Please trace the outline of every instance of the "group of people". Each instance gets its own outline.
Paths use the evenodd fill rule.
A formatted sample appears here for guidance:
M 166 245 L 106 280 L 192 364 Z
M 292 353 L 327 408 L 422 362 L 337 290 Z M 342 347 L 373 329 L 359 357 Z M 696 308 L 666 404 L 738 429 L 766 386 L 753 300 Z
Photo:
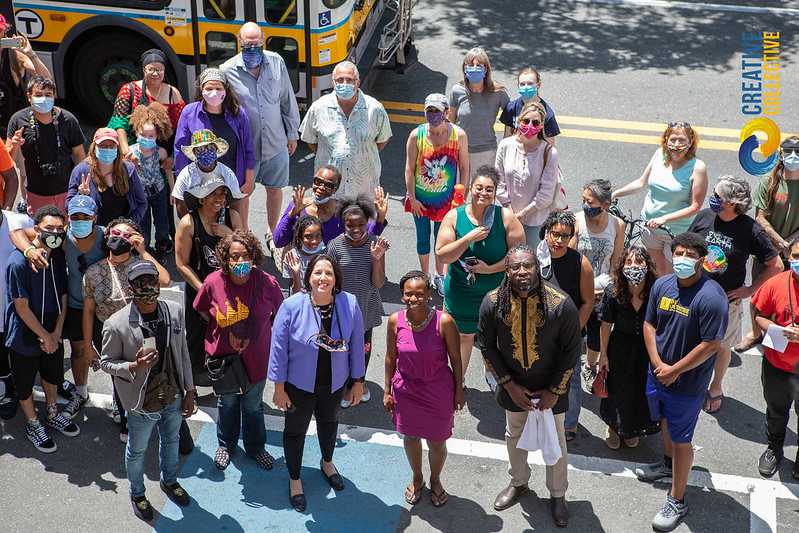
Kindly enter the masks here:
M 14 417 L 18 403 L 26 419 L 25 433 L 37 449 L 50 454 L 58 448 L 47 429 L 77 437 L 90 367 L 110 373 L 134 513 L 147 521 L 154 515 L 143 484 L 143 458 L 154 428 L 160 437 L 161 489 L 179 506 L 191 499 L 177 481 L 178 457 L 194 448 L 185 418 L 196 412 L 196 386 L 212 386 L 218 398 L 216 468 L 226 470 L 242 436 L 245 453 L 267 471 L 276 461 L 267 451 L 262 399 L 267 379 L 274 383 L 273 403 L 286 414 L 283 442 L 291 506 L 301 512 L 308 506 L 300 477 L 305 437 L 312 417 L 316 419 L 322 474 L 335 491 L 346 489 L 333 461 L 339 411 L 372 399 L 365 377 L 372 353 L 373 330 L 383 322 L 380 290 L 386 281 L 388 197 L 380 185 L 380 151 L 392 136 L 388 116 L 379 102 L 361 91 L 357 66 L 345 61 L 333 69 L 334 91 L 313 102 L 302 122 L 282 58 L 265 50 L 260 28 L 247 22 L 238 33 L 241 52 L 218 68 L 208 68 L 198 77 L 196 101 L 188 104 L 164 81 L 167 59 L 158 49 L 142 55 L 143 79 L 122 86 L 108 127 L 97 130 L 87 152 L 75 117 L 52 104 L 56 88 L 49 77 L 33 74 L 26 89 L 29 105 L 8 120 L 8 148 L 0 150 L 0 171 L 6 179 L 5 208 L 13 206 L 14 158 L 20 167 L 28 215 L 4 210 L 0 227 L 0 290 L 4 298 L 0 417 Z M 782 351 L 766 347 L 762 373 L 769 445 L 758 462 L 763 477 L 775 474 L 781 459 L 799 359 L 799 316 L 793 309 L 799 288 L 799 137 L 782 142 L 779 162 L 753 193 L 746 179 L 722 175 L 709 195 L 707 167 L 697 156 L 699 136 L 690 123 L 671 122 L 639 179 L 618 188 L 603 178 L 585 182 L 576 214 L 567 209 L 555 138 L 560 133 L 553 108 L 541 98 L 541 73 L 530 67 L 519 72 L 517 100 L 493 79 L 487 52 L 477 47 L 465 54 L 462 79 L 446 94 L 432 93 L 424 100 L 425 122 L 412 130 L 406 142 L 405 209 L 414 219 L 419 267 L 398 280 L 404 309 L 388 317 L 383 404 L 401 435 L 413 476 L 404 493 L 409 506 L 418 503 L 428 482 L 433 506 L 449 501 L 441 478 L 456 411 L 464 406 L 465 378 L 475 343 L 482 354 L 486 381 L 506 415 L 510 483 L 494 500 L 495 510 L 509 509 L 529 488 L 528 450 L 543 450 L 554 524 L 567 526 L 567 443 L 577 438 L 584 382 L 608 376 L 600 410 L 608 448 L 636 447 L 644 436 L 661 432 L 664 459 L 635 470 L 641 480 L 673 479 L 666 501 L 653 520 L 655 530 L 672 531 L 689 510 L 683 498 L 693 458 L 691 441 L 701 409 L 713 414 L 723 408 L 723 379 L 733 350 L 745 351 L 776 330 L 788 341 Z M 282 214 L 282 188 L 289 184 L 289 160 L 300 138 L 316 155 L 310 191 L 299 185 Z M 609 212 L 614 199 L 645 190 L 640 239 L 628 242 L 626 224 Z M 268 229 L 264 245 L 248 228 L 248 200 L 257 182 L 266 187 Z M 174 249 L 176 267 L 185 284 L 183 307 L 158 297 L 171 280 L 160 261 Z M 40 421 L 31 394 L 38 373 L 45 393 L 46 417 Z M 63 340 L 69 340 L 74 385 L 63 380 Z M 743 301 L 751 297 L 752 332 L 742 337 Z M 266 252 L 273 257 L 286 286 L 261 268 Z M 422 438 L 429 447 L 430 477 L 425 482 L 422 466 Z M 506 136 L 497 144 L 494 126 L 498 113 Z M 749 255 L 754 257 L 750 283 L 746 284 Z M 443 309 L 433 307 L 435 293 L 443 297 Z

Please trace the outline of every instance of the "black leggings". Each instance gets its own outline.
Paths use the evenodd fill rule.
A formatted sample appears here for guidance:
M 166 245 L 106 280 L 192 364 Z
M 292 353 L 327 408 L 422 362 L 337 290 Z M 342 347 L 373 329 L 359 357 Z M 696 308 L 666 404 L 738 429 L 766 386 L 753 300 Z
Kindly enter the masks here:
M 300 474 L 306 433 L 309 426 L 312 415 L 316 418 L 317 434 L 323 460 L 328 462 L 332 461 L 336 440 L 338 423 L 337 416 L 343 392 L 343 387 L 331 393 L 329 385 L 317 387 L 314 393 L 309 393 L 286 382 L 285 389 L 294 407 L 293 412 L 287 412 L 285 416 L 285 427 L 283 435 L 284 454 L 290 478 L 296 480 L 300 479 Z
M 793 405 L 796 410 L 795 404 L 799 398 L 799 376 L 775 367 L 763 356 L 761 380 L 767 406 L 766 413 L 766 427 L 769 446 L 773 449 L 781 449 L 784 444 L 787 426 L 789 422 L 790 410 Z

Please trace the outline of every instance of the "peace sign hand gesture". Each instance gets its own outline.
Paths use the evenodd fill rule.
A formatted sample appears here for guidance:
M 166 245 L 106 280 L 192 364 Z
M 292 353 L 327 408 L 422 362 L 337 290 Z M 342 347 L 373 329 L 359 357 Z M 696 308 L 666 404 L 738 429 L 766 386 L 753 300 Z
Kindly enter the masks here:
M 90 181 L 90 177 L 85 173 L 81 175 L 81 180 L 77 190 L 78 194 L 85 195 L 90 195 L 90 189 L 89 185 Z

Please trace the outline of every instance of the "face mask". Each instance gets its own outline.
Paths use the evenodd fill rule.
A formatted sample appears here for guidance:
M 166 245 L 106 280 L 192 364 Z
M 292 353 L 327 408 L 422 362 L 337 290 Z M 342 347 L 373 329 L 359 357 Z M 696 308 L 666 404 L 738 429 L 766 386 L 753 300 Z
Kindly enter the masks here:
M 444 122 L 444 116 L 443 112 L 437 111 L 430 112 L 426 110 L 425 115 L 427 121 L 431 127 L 437 127 Z
M 102 163 L 107 164 L 111 164 L 116 160 L 118 153 L 117 147 L 109 148 L 96 147 L 95 152 L 97 159 Z
M 153 149 L 157 147 L 157 143 L 156 139 L 140 136 L 137 137 L 137 142 L 141 148 L 147 149 L 149 150 Z
M 799 260 L 790 260 L 789 263 L 790 268 L 798 277 L 799 275 Z
M 709 202 L 709 207 L 714 213 L 719 214 L 723 209 L 723 201 L 719 195 L 714 193 L 710 198 L 708 204 Z
M 482 66 L 467 66 L 465 69 L 465 75 L 469 83 L 477 84 L 483 81 L 485 77 L 485 68 Z
M 242 58 L 245 65 L 248 69 L 253 69 L 258 67 L 262 64 L 263 56 L 262 48 L 259 46 L 253 46 L 251 47 L 242 47 Z
M 82 239 L 87 237 L 91 234 L 93 227 L 93 220 L 74 220 L 70 222 L 70 230 L 73 236 L 77 238 Z
M 674 152 L 679 153 L 685 152 L 688 148 L 688 146 L 684 144 L 680 143 L 679 144 L 675 143 L 671 143 L 667 144 L 667 149 Z
M 314 204 L 318 206 L 326 204 L 330 201 L 332 200 L 332 196 L 328 196 L 323 198 L 320 198 L 315 195 L 313 195 L 312 200 Z
M 344 84 L 340 84 L 336 83 L 335 86 L 335 92 L 338 97 L 345 100 L 349 100 L 352 99 L 355 93 L 355 86 L 352 84 L 342 83 Z
M 63 241 L 65 233 L 63 232 L 52 232 L 43 230 L 40 234 L 40 239 L 48 248 L 53 250 L 59 248 Z
M 252 269 L 252 263 L 248 261 L 234 264 L 230 266 L 231 274 L 236 277 L 242 278 L 248 276 Z
M 216 150 L 212 149 L 209 149 L 202 152 L 196 154 L 196 161 L 198 165 L 202 168 L 209 168 L 213 167 L 216 162 L 218 158 Z
M 127 253 L 131 250 L 132 246 L 127 240 L 120 236 L 109 236 L 106 243 L 112 255 L 118 256 Z
M 624 276 L 630 284 L 635 285 L 640 284 L 643 280 L 648 271 L 646 267 L 637 266 L 633 265 L 633 266 L 624 267 L 622 272 Z
M 319 254 L 323 252 L 325 248 L 325 243 L 321 240 L 318 245 L 314 249 L 310 249 L 303 244 L 302 245 L 302 250 L 304 254 L 311 255 L 315 255 Z
M 160 294 L 160 287 L 157 285 L 146 285 L 135 287 L 131 285 L 131 293 L 134 300 L 138 303 L 144 305 L 152 305 L 156 302 Z
M 586 203 L 583 202 L 582 209 L 586 217 L 593 218 L 599 216 L 603 211 L 602 207 L 593 207 Z
M 537 126 L 533 126 L 532 124 L 526 124 L 520 123 L 518 127 L 518 131 L 524 136 L 529 139 L 530 139 L 537 135 L 543 128 L 541 125 Z
M 226 91 L 213 89 L 214 90 L 204 90 L 202 93 L 203 98 L 208 105 L 215 106 L 221 105 L 224 100 L 226 96 Z
M 537 96 L 538 88 L 534 85 L 519 86 L 519 93 L 524 101 L 528 101 Z
M 693 276 L 696 271 L 695 267 L 698 260 L 696 259 L 681 256 L 681 257 L 673 257 L 673 268 L 677 277 L 681 279 L 687 279 Z
M 51 112 L 54 106 L 54 97 L 42 96 L 35 96 L 31 98 L 31 106 L 33 110 L 39 113 L 47 113 Z
M 794 171 L 799 170 L 799 153 L 795 152 L 792 152 L 787 155 L 783 156 L 783 163 L 786 170 L 790 171 Z

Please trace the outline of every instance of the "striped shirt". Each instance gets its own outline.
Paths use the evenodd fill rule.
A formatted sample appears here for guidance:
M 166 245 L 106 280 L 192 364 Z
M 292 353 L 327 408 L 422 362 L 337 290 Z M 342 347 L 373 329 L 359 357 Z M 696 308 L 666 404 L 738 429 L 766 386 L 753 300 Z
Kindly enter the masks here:
M 371 244 L 377 238 L 369 233 L 364 243 L 359 246 L 352 246 L 343 234 L 328 242 L 327 253 L 337 261 L 342 275 L 342 290 L 355 295 L 363 316 L 365 331 L 380 325 L 382 321 L 382 302 L 379 290 L 372 283 L 372 267 Z

